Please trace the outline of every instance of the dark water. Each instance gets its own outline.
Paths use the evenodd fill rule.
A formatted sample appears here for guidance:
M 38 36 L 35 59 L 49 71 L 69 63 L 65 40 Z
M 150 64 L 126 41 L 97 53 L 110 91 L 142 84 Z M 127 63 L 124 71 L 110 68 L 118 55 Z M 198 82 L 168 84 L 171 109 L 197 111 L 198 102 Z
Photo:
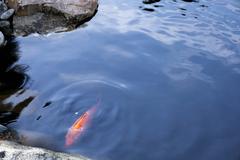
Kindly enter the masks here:
M 52 34 L 44 36 L 34 35 L 15 39 L 18 43 L 20 58 L 17 63 L 19 68 L 13 68 L 13 76 L 6 76 L 8 80 L 13 79 L 19 84 L 11 84 L 20 90 L 5 88 L 5 92 L 1 94 L 1 111 L 0 118 L 1 122 L 23 133 L 32 133 L 33 138 L 26 139 L 26 144 L 45 147 L 55 150 L 82 154 L 95 159 L 106 159 L 169 160 L 184 160 L 188 159 L 201 160 L 240 160 L 240 128 L 239 124 L 240 114 L 240 0 L 201 0 L 197 1 L 185 0 L 163 0 L 155 3 L 137 0 L 120 0 L 116 1 L 106 0 L 101 0 L 98 12 L 91 21 L 72 32 Z M 97 98 L 101 98 L 101 103 L 92 121 L 84 135 L 70 148 L 64 148 L 64 138 L 68 129 L 76 119 L 96 103 Z M 9 65 L 17 61 L 16 57 Z

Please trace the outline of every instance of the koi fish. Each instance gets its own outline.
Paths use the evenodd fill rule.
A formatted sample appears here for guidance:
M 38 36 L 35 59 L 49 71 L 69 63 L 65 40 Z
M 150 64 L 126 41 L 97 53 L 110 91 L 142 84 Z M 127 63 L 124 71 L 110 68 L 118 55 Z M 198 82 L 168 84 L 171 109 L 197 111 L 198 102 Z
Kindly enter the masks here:
M 81 116 L 77 119 L 68 131 L 65 137 L 65 147 L 68 147 L 72 145 L 73 143 L 74 145 L 75 140 L 77 140 L 80 136 L 80 135 L 84 133 L 85 130 L 87 125 L 89 124 L 91 119 L 93 115 L 96 111 L 97 107 L 100 105 L 100 101 L 98 100 L 97 104 L 96 104 L 93 106 L 88 110 Z

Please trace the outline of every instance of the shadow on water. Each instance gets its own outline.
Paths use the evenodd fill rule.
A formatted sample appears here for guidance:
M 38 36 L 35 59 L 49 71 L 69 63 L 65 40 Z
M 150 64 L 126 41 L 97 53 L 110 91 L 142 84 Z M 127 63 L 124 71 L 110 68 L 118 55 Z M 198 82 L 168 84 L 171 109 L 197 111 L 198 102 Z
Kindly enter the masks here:
M 139 8 L 145 11 L 152 12 L 156 11 L 157 8 L 161 8 L 165 6 L 164 5 L 160 3 L 163 1 L 159 0 L 144 0 L 142 1 L 143 5 L 144 6 L 139 6 Z M 176 3 L 180 1 L 183 2 L 188 2 L 186 3 L 192 2 L 199 3 L 199 0 L 173 0 L 171 1 Z M 180 10 L 184 11 L 188 10 L 184 8 L 179 8 Z M 200 7 L 207 7 L 206 5 L 202 4 L 201 3 Z M 180 14 L 183 16 L 186 16 L 186 14 L 184 13 Z
M 16 64 L 15 64 L 19 59 L 19 49 L 18 42 L 16 41 L 14 36 L 8 36 L 7 38 L 6 36 L 7 43 L 4 47 L 0 48 L 0 124 L 4 125 L 8 125 L 10 123 L 14 122 L 18 117 L 22 110 L 31 102 L 33 98 L 32 97 L 28 98 L 15 106 L 12 105 L 14 104 L 8 103 L 4 103 L 4 101 L 15 93 L 19 91 L 24 88 L 24 87 L 27 83 L 29 79 L 28 75 L 24 72 L 26 72 L 28 67 L 24 65 Z

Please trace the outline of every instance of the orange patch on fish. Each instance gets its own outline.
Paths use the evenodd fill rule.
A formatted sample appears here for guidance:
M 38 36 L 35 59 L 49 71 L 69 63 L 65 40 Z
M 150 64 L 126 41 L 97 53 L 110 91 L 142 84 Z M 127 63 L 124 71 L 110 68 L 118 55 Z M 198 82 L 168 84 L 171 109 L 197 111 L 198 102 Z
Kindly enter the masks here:
M 93 115 L 96 111 L 97 108 L 100 104 L 99 100 L 96 105 L 93 106 L 81 116 L 77 119 L 68 131 L 65 137 L 65 146 L 68 147 L 72 145 L 80 136 L 85 131 L 86 127 L 89 123 Z

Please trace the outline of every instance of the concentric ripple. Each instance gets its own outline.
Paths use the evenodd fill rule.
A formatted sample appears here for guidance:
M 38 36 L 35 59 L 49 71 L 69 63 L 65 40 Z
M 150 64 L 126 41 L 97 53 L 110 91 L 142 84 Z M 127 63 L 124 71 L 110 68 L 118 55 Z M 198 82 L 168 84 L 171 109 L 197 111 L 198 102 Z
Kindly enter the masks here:
M 49 98 L 45 105 L 39 108 L 37 112 L 33 112 L 28 116 L 21 116 L 18 122 L 19 130 L 27 130 L 33 132 L 34 134 L 39 133 L 48 136 L 48 141 L 52 143 L 50 145 L 46 141 L 45 144 L 40 144 L 40 146 L 50 148 L 56 150 L 63 150 L 76 153 L 82 152 L 87 154 L 90 150 L 95 152 L 96 155 L 104 153 L 118 145 L 122 140 L 122 138 L 126 138 L 124 134 L 118 134 L 123 133 L 129 128 L 128 124 L 122 122 L 125 121 L 132 115 L 126 111 L 127 107 L 129 107 L 130 99 L 127 87 L 123 85 L 109 81 L 99 80 L 87 80 L 83 81 L 80 81 L 69 85 L 61 89 Z M 88 124 L 86 132 L 76 141 L 74 145 L 68 148 L 64 148 L 65 134 L 66 136 L 67 131 L 78 118 L 90 108 L 97 103 L 98 99 L 101 105 L 97 108 L 97 112 L 93 115 L 91 123 Z M 31 140 L 31 136 L 27 135 L 29 140 L 24 143 L 39 146 L 39 141 Z M 101 147 L 102 144 L 108 144 L 104 147 Z M 29 125 L 29 119 L 33 120 Z M 46 125 L 39 125 L 41 124 L 48 124 Z M 26 135 L 26 132 L 22 133 Z

